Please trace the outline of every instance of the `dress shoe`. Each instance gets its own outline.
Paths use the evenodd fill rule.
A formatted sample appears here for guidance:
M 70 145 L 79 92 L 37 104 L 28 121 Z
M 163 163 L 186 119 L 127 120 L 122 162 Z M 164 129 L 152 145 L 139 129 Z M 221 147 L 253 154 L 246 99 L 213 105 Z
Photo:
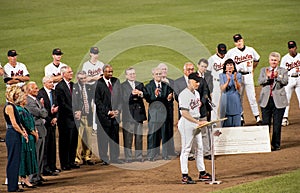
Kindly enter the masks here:
M 213 159 L 211 157 L 211 155 L 206 155 L 208 156 L 204 156 L 204 159 L 209 160 Z
M 61 172 L 61 170 L 59 169 L 55 169 L 51 171 L 56 173 L 57 173 L 57 174 Z
M 103 161 L 102 160 L 102 165 L 105 166 L 106 166 L 110 165 L 109 162 Z
M 85 164 L 88 165 L 95 165 L 95 162 L 91 161 L 92 160 L 89 160 L 85 161 Z
M 155 158 L 148 158 L 147 160 L 151 162 L 154 162 L 155 160 Z
M 39 181 L 31 182 L 31 184 L 33 184 L 35 186 L 39 186 L 43 185 L 43 183 L 40 179 Z
M 43 176 L 57 176 L 58 174 L 58 173 L 51 171 L 45 171 L 44 173 L 43 171 Z
M 144 159 L 142 158 L 134 160 L 137 162 L 144 162 Z
M 193 157 L 188 157 L 188 161 L 192 161 L 196 159 Z
M 271 151 L 278 151 L 282 149 L 279 147 L 274 148 L 272 147 Z
M 71 170 L 71 167 L 69 166 L 62 166 L 61 169 L 64 170 Z
M 40 177 L 40 181 L 45 182 L 49 181 L 41 176 Z
M 112 160 L 111 163 L 116 164 L 124 164 L 124 162 L 120 160 Z
M 125 163 L 132 163 L 132 160 L 128 159 L 129 160 L 125 160 Z
M 74 163 L 71 163 L 70 166 L 72 169 L 76 169 L 80 168 L 80 166 Z
M 18 189 L 15 191 L 10 191 L 13 192 L 24 192 L 24 189 Z
M 161 158 L 164 160 L 169 160 L 171 159 L 167 156 Z

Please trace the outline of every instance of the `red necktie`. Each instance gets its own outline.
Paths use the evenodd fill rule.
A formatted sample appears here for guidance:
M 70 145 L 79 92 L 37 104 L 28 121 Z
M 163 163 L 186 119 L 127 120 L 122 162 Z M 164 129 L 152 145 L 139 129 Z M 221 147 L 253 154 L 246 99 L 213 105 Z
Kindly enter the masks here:
M 111 84 L 109 80 L 108 83 L 108 87 L 111 93 L 112 93 L 113 89 Z
M 70 81 L 69 86 L 70 92 L 72 95 L 72 85 Z
M 271 80 L 270 89 L 270 96 L 272 96 L 272 90 L 274 82 L 274 69 L 272 69 L 271 72 L 271 77 L 270 77 L 272 81 Z

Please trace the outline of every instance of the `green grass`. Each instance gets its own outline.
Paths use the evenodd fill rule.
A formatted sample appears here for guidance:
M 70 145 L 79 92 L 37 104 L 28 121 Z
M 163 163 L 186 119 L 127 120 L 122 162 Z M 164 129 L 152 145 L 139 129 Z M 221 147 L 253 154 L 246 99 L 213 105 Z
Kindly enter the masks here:
M 225 189 L 218 191 L 213 192 L 215 193 L 295 193 L 299 192 L 300 184 L 299 185 L 300 174 L 300 170 L 299 170 L 286 174 L 280 175 L 262 180 L 245 184 Z

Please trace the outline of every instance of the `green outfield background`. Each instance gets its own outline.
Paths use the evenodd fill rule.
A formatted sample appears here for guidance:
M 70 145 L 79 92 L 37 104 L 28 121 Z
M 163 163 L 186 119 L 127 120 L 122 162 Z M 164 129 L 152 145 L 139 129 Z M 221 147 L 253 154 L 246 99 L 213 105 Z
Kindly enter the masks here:
M 140 0 L 134 1 L 126 0 L 112 1 L 92 0 L 53 0 L 49 1 L 43 0 L 16 0 L 12 1 L 0 0 L 0 61 L 3 67 L 7 62 L 7 50 L 16 49 L 19 55 L 17 60 L 27 65 L 32 80 L 37 82 L 41 88 L 41 80 L 44 74 L 44 66 L 52 61 L 51 55 L 53 48 L 60 47 L 64 53 L 62 61 L 71 66 L 76 71 L 86 56 L 90 47 L 96 44 L 104 38 L 120 30 L 138 25 L 156 24 L 174 27 L 191 35 L 204 45 L 211 54 L 215 53 L 215 48 L 218 43 L 225 43 L 230 49 L 234 46 L 232 36 L 236 33 L 242 34 L 246 44 L 255 48 L 261 57 L 260 63 L 255 72 L 255 80 L 257 80 L 260 68 L 268 65 L 268 54 L 275 50 L 283 55 L 287 53 L 287 41 L 294 40 L 300 45 L 300 19 L 299 15 L 300 1 L 292 0 L 266 0 L 262 1 L 256 0 L 239 1 L 231 0 L 215 1 L 193 0 Z M 183 64 L 189 60 L 186 56 L 171 49 L 152 45 L 146 45 L 127 50 L 114 57 L 109 63 L 113 65 L 115 76 L 121 75 L 126 67 L 143 63 L 143 61 L 162 61 L 172 65 L 178 70 L 177 74 L 181 71 Z M 0 86 L 1 105 L 4 101 L 5 86 L 3 82 Z M 105 58 L 102 51 L 99 58 Z M 183 46 L 190 43 L 182 42 Z M 120 40 L 120 44 L 124 44 L 123 40 Z M 119 44 L 114 44 L 116 49 Z M 196 58 L 191 62 L 197 62 Z

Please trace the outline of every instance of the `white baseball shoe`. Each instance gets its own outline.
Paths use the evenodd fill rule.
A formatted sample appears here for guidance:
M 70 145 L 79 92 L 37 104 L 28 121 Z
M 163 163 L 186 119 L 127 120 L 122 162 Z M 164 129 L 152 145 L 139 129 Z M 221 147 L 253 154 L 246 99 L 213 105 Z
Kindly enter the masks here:
M 286 117 L 284 117 L 282 121 L 282 126 L 288 126 L 289 124 L 288 118 Z

